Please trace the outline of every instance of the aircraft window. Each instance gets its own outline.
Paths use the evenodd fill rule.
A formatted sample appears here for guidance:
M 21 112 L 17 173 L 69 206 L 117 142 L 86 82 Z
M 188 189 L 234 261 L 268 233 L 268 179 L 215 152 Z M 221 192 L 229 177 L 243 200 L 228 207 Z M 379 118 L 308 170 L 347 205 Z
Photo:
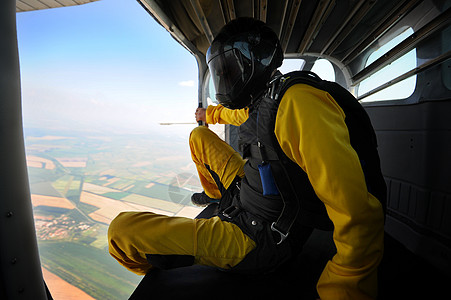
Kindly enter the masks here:
M 335 76 L 334 69 L 331 63 L 326 59 L 318 59 L 314 64 L 311 71 L 314 72 L 323 79 L 331 81 L 335 81 Z M 281 67 L 279 67 L 279 71 L 284 74 L 293 71 L 299 70 L 303 70 L 305 63 L 305 59 L 293 58 L 285 58 Z
M 292 71 L 302 70 L 305 64 L 305 60 L 304 59 L 294 58 L 285 58 L 283 61 L 282 65 L 279 67 L 279 71 L 283 74 L 285 74 Z
M 219 104 L 219 103 L 216 98 L 215 94 L 216 94 L 212 77 L 211 78 L 210 73 L 208 76 L 209 80 L 207 80 L 206 93 L 207 104 L 209 105 L 214 104 Z
M 334 70 L 332 64 L 328 60 L 324 59 L 320 59 L 315 62 L 313 66 L 312 71 L 316 73 L 323 79 L 333 81 L 335 80 L 335 75 Z M 282 64 L 279 68 L 279 71 L 284 74 L 289 72 L 298 70 L 302 70 L 305 64 L 305 60 L 297 58 L 285 58 Z M 215 91 L 212 79 L 209 72 L 208 75 L 208 80 L 205 81 L 204 92 L 204 104 L 205 102 L 209 105 L 217 105 L 218 102 L 215 96 Z M 225 140 L 225 125 L 221 124 L 217 124 L 213 125 L 209 124 L 209 128 L 217 134 L 221 139 Z
M 361 82 L 358 87 L 357 95 L 360 96 L 385 83 L 413 69 L 417 66 L 416 55 L 416 49 L 413 49 L 404 55 L 366 79 Z M 416 84 L 416 74 L 406 79 L 378 92 L 362 99 L 361 102 L 379 101 L 399 99 L 404 99 L 413 94 Z M 365 67 L 369 65 L 375 61 L 397 45 L 414 32 L 412 28 L 409 28 L 371 54 L 368 59 Z
M 126 270 L 109 255 L 107 247 L 107 226 L 119 212 L 128 210 L 151 211 L 169 215 L 195 217 L 201 209 L 192 205 L 190 199 L 192 193 L 201 191 L 196 169 L 192 162 L 188 142 L 189 132 L 195 127 L 194 112 L 197 105 L 197 66 L 194 57 L 170 37 L 166 30 L 156 23 L 136 1 L 100 1 L 84 5 L 28 12 L 16 14 L 20 57 L 24 131 L 30 188 L 40 255 L 45 280 L 54 299 L 127 299 L 142 278 Z M 193 123 L 161 126 L 163 122 Z
M 318 59 L 314 64 L 311 70 L 311 71 L 315 73 L 324 80 L 333 81 L 335 81 L 335 74 L 334 69 L 331 63 L 326 59 Z
M 204 96 L 208 105 L 218 105 L 219 103 L 216 98 L 215 95 L 216 94 L 212 78 L 209 72 L 208 73 L 208 80 L 206 80 L 206 85 L 204 89 Z M 217 134 L 222 140 L 225 140 L 225 125 L 223 124 L 208 124 L 210 130 L 211 130 Z

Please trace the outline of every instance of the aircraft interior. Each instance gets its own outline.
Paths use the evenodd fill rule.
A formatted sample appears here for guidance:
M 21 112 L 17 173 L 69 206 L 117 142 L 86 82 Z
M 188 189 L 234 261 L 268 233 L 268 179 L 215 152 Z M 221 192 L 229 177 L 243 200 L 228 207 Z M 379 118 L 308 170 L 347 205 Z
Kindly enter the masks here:
M 206 51 L 215 36 L 228 21 L 244 16 L 256 18 L 265 22 L 278 34 L 286 60 L 303 59 L 302 69 L 309 71 L 318 59 L 326 59 L 333 67 L 335 81 L 353 93 L 362 104 L 369 115 L 377 136 L 382 171 L 388 189 L 385 225 L 385 254 L 379 269 L 379 299 L 430 299 L 446 297 L 451 271 L 451 107 L 451 0 L 281 0 L 137 0 L 146 11 L 183 47 L 195 57 L 198 67 L 198 102 L 192 106 L 206 107 L 209 99 L 213 98 L 209 91 L 210 76 L 205 59 Z M 0 62 L 1 67 L 0 88 L 2 92 L 0 104 L 0 269 L 0 299 L 53 299 L 42 278 L 28 184 L 22 125 L 19 61 L 16 31 L 16 12 L 82 4 L 90 0 L 45 1 L 31 0 L 3 0 L 0 5 Z M 280 298 L 315 299 L 315 285 L 324 266 L 335 252 L 331 232 L 315 230 L 299 257 L 274 273 L 257 275 L 232 274 L 201 266 L 196 266 L 167 270 L 152 270 L 143 279 L 129 299 L 188 299 L 208 296 L 221 299 L 267 299 Z M 225 141 L 237 149 L 238 127 L 225 125 Z M 406 68 L 395 74 L 386 70 L 409 55 L 413 56 L 413 66 L 401 61 Z M 392 97 L 395 90 L 406 89 L 401 83 L 412 81 L 412 90 L 401 98 Z M 371 55 L 397 37 L 402 35 L 402 39 L 377 57 Z M 212 203 L 198 217 L 209 217 L 216 207 Z M 372 78 L 375 83 L 364 88 Z

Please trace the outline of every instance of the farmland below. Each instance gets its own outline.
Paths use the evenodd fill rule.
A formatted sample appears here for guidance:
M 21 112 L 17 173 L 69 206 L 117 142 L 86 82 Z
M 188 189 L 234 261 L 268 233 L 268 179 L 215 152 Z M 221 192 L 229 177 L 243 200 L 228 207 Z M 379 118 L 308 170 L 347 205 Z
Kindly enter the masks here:
M 127 299 L 141 278 L 122 267 L 108 254 L 107 229 L 110 222 L 120 211 L 150 211 L 171 216 L 195 217 L 201 210 L 191 205 L 190 197 L 192 193 L 201 190 L 194 165 L 191 160 L 187 139 L 162 137 L 149 139 L 146 135 L 129 135 L 119 134 L 107 136 L 85 132 L 63 132 L 65 131 L 27 129 L 25 132 L 28 172 L 41 260 L 43 267 L 66 282 L 80 289 L 94 299 Z

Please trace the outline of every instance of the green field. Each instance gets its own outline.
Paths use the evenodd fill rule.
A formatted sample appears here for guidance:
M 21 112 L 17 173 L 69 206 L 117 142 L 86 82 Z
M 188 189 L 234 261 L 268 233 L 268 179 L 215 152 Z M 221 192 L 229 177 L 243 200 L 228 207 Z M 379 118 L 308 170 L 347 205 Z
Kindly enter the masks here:
M 41 218 L 40 223 L 48 222 L 38 230 L 39 236 L 39 248 L 42 264 L 51 272 L 95 298 L 102 300 L 127 299 L 136 287 L 141 278 L 125 269 L 108 254 L 107 225 L 93 220 L 89 215 L 99 209 L 97 206 L 80 202 L 80 196 L 87 182 L 95 186 L 89 192 L 118 201 L 125 201 L 174 213 L 178 212 L 186 205 L 191 205 L 190 197 L 193 190 L 200 191 L 200 184 L 197 179 L 186 140 L 174 140 L 163 137 L 151 140 L 146 136 L 117 135 L 113 136 L 91 136 L 91 134 L 73 133 L 38 130 L 33 136 L 25 134 L 27 155 L 39 156 L 52 161 L 55 166 L 54 170 L 35 167 L 28 168 L 31 191 L 34 194 L 66 198 L 75 205 L 76 209 L 69 210 L 57 207 L 41 206 L 35 208 L 34 213 Z M 57 159 L 72 158 L 87 160 L 86 167 L 65 167 Z M 46 139 L 45 136 L 58 136 L 62 139 Z
M 49 269 L 53 273 L 71 284 L 81 289 L 96 299 L 113 299 L 121 300 L 126 299 L 130 296 L 142 277 L 136 275 L 128 271 L 116 262 L 107 252 L 94 247 L 78 243 L 70 242 L 44 242 L 42 240 L 39 244 L 42 264 Z

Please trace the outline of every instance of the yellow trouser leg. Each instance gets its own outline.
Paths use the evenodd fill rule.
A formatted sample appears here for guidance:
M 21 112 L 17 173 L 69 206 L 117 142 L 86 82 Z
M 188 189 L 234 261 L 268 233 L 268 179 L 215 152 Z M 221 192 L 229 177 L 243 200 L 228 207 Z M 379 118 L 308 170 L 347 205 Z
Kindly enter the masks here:
M 146 260 L 146 254 L 175 255 L 190 255 L 195 257 L 195 263 L 227 269 L 236 265 L 255 247 L 255 243 L 234 224 L 221 221 L 217 216 L 210 219 L 192 219 L 180 217 L 170 217 L 149 212 L 122 212 L 111 223 L 108 231 L 109 249 L 110 254 L 121 264 L 129 270 L 142 276 L 152 267 Z
M 189 141 L 193 162 L 194 162 L 198 171 L 200 180 L 205 192 L 210 198 L 221 199 L 221 194 L 213 178 L 205 165 L 208 165 L 218 176 L 225 189 L 229 187 L 232 182 L 237 176 L 242 177 L 244 176 L 244 164 L 245 162 L 239 154 L 229 145 L 222 140 L 213 132 L 203 125 L 194 129 L 191 133 Z

